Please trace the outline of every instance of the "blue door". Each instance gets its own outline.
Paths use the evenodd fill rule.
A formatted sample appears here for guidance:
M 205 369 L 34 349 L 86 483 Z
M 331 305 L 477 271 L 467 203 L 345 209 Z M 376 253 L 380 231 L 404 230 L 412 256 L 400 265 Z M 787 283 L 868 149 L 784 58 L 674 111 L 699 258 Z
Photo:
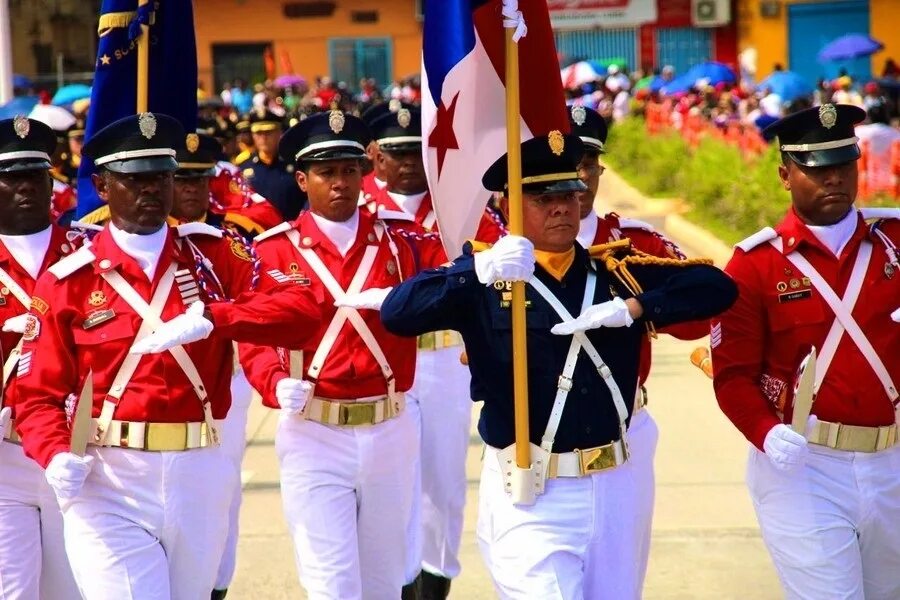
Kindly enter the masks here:
M 869 34 L 870 19 L 869 12 L 869 2 L 865 0 L 850 0 L 837 2 L 819 2 L 788 5 L 789 69 L 798 73 L 812 83 L 823 77 L 829 79 L 837 77 L 842 67 L 857 81 L 867 81 L 871 75 L 871 64 L 869 56 L 850 60 L 820 63 L 816 57 L 824 45 L 838 37 L 851 33 Z M 772 65 L 761 65 L 765 71 Z
M 711 60 L 713 55 L 712 38 L 712 30 L 707 28 L 659 28 L 657 32 L 657 55 L 656 65 L 660 68 L 667 65 L 674 66 L 676 74 L 684 74 L 691 66 Z
M 593 29 L 587 30 L 555 31 L 555 37 L 557 52 L 566 57 L 583 60 L 624 59 L 629 70 L 635 69 L 637 65 L 637 38 L 635 29 Z
M 374 78 L 380 89 L 392 83 L 392 43 L 390 38 L 330 38 L 329 43 L 329 69 L 332 80 L 336 82 L 345 81 L 353 91 L 357 89 L 361 78 Z

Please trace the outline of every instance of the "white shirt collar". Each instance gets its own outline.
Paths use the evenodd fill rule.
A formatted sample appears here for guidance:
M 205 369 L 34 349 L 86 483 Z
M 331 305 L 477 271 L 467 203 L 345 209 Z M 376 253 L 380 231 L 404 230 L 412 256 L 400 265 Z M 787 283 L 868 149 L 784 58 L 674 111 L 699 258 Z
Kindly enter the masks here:
M 416 216 L 423 200 L 427 193 L 427 191 L 418 194 L 406 195 L 388 191 L 388 196 L 405 212 L 412 216 Z
M 817 239 L 837 257 L 839 257 L 844 248 L 849 241 L 856 229 L 858 221 L 857 210 L 851 209 L 845 217 L 835 224 L 824 226 L 819 226 L 807 225 L 808 229 L 815 235 Z
M 589 248 L 593 243 L 597 233 L 599 222 L 597 215 L 593 209 L 592 209 L 585 218 L 581 219 L 580 224 L 579 232 L 577 236 L 577 241 L 585 248 Z
M 49 246 L 52 232 L 52 226 L 48 226 L 45 230 L 36 233 L 24 235 L 0 235 L 0 240 L 16 261 L 33 279 L 37 279 Z
M 319 229 L 334 245 L 344 257 L 352 247 L 356 239 L 359 221 L 359 210 L 357 209 L 347 221 L 341 222 L 331 221 L 321 216 L 314 213 L 310 213 Z
M 110 232 L 113 239 L 122 251 L 136 260 L 148 278 L 152 281 L 163 249 L 168 235 L 168 226 L 161 227 L 158 231 L 148 234 L 140 234 L 130 233 L 120 229 L 110 222 Z
M 378 178 L 377 176 L 373 176 L 374 182 L 379 190 L 383 189 L 387 186 L 387 182 Z

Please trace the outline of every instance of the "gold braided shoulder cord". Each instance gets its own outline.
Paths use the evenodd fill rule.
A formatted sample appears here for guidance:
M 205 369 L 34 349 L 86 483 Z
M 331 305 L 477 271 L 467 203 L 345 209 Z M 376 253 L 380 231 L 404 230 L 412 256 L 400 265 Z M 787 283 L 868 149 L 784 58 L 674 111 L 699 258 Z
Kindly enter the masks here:
M 622 240 L 591 247 L 590 251 L 591 256 L 602 262 L 607 270 L 615 276 L 629 292 L 636 296 L 643 292 L 642 286 L 628 269 L 628 265 L 651 266 L 675 266 L 684 267 L 696 265 L 712 265 L 713 261 L 707 258 L 691 259 L 665 258 L 654 256 L 633 247 L 629 238 L 623 238 Z M 654 340 L 657 336 L 655 328 L 652 322 L 646 321 L 648 335 Z M 616 258 L 615 253 L 628 252 L 632 253 L 620 258 Z

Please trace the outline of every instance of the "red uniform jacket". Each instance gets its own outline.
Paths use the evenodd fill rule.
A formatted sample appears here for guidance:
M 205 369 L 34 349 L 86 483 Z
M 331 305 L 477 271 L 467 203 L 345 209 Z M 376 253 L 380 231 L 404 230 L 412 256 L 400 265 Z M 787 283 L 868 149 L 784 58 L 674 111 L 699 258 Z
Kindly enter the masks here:
M 172 261 L 194 274 L 195 261 L 186 243 L 179 249 L 176 243 L 177 230 L 171 229 L 152 284 L 135 260 L 121 251 L 107 228 L 95 237 L 91 245 L 60 262 L 38 280 L 32 305 L 36 325 L 24 346 L 18 377 L 20 399 L 17 424 L 27 454 L 45 467 L 55 454 L 69 449 L 70 435 L 65 402 L 70 393 L 77 395 L 89 370 L 93 368 L 94 416 L 98 416 L 109 388 L 135 338 L 142 319 L 100 276 L 101 271 L 116 269 L 147 302 Z M 221 237 L 221 232 L 199 223 L 181 227 L 181 231 L 204 231 L 189 238 L 211 263 L 224 289 L 219 292 L 235 301 L 207 304 L 216 328 L 209 338 L 184 347 L 196 366 L 208 392 L 214 418 L 224 418 L 230 406 L 230 387 L 233 359 L 232 340 L 251 340 L 276 345 L 300 345 L 319 327 L 320 311 L 308 289 L 293 284 L 279 285 L 270 278 L 260 282 L 260 293 L 247 292 L 252 274 L 251 263 L 243 248 Z M 155 422 L 203 422 L 203 409 L 189 381 L 169 352 L 143 356 L 114 413 L 117 420 Z M 171 291 L 161 316 L 165 322 L 184 312 L 185 302 L 177 284 Z M 96 258 L 84 257 L 87 249 Z M 211 302 L 203 292 L 200 299 Z
M 342 256 L 327 237 L 318 228 L 311 214 L 305 211 L 294 223 L 286 223 L 257 238 L 257 251 L 265 263 L 278 269 L 272 274 L 264 274 L 263 279 L 287 275 L 312 292 L 322 311 L 322 321 L 316 332 L 304 344 L 287 347 L 303 350 L 305 377 L 315 352 L 337 309 L 333 306 L 334 298 L 284 233 L 291 229 L 299 230 L 301 237 L 301 246 L 312 249 L 320 258 L 342 288 L 346 290 L 357 271 L 368 244 L 377 244 L 379 248 L 374 265 L 362 289 L 392 287 L 422 269 L 437 266 L 442 260 L 443 253 L 437 240 L 422 237 L 412 222 L 394 222 L 387 228 L 390 233 L 377 242 L 374 226 L 377 218 L 365 210 L 360 210 L 356 242 L 346 256 Z M 351 324 L 345 322 L 316 382 L 315 395 L 335 399 L 359 398 L 386 394 L 387 386 L 378 364 Z M 266 406 L 278 408 L 274 390 L 277 382 L 288 376 L 288 367 L 284 355 L 271 348 L 258 345 L 242 344 L 240 348 L 241 361 L 251 385 L 260 393 Z M 387 333 L 382 324 L 377 310 L 360 310 L 361 314 L 386 356 L 396 379 L 396 391 L 406 391 L 412 384 L 415 365 L 416 338 L 403 338 Z M 392 239 L 396 246 L 399 261 L 394 258 L 390 247 Z
M 70 253 L 76 248 L 77 244 L 69 241 L 65 229 L 56 225 L 52 225 L 52 231 L 49 245 L 40 270 L 41 274 L 51 265 Z M 0 241 L 0 267 L 10 275 L 30 296 L 33 292 L 36 282 L 24 268 L 18 264 L 6 247 Z M 30 306 L 25 306 L 11 293 L 0 293 L 0 327 L 8 319 L 28 312 Z M 4 393 L 3 406 L 12 407 L 14 419 L 16 408 L 19 398 L 16 373 L 13 372 Z M 18 343 L 21 335 L 14 332 L 0 332 L 0 346 L 3 350 L 4 361 L 8 356 L 10 352 Z
M 234 165 L 220 163 L 217 167 L 217 174 L 210 179 L 211 211 L 223 216 L 225 221 L 239 226 L 249 233 L 256 234 L 278 225 L 282 219 L 280 213 L 267 199 L 252 191 Z
M 376 179 L 375 172 L 371 171 L 362 178 L 362 187 L 361 191 L 363 200 L 367 203 L 380 193 L 383 188 L 379 187 Z
M 505 227 L 490 211 L 485 203 L 485 211 L 480 220 L 474 239 L 488 243 L 493 243 L 506 234 Z M 438 224 L 435 218 L 431 196 L 429 191 L 423 199 L 415 216 L 415 221 L 427 231 L 438 231 Z M 378 191 L 367 204 L 371 213 L 377 210 L 385 210 L 403 212 L 401 208 L 392 200 L 386 188 Z
M 598 225 L 593 244 L 602 244 L 625 238 L 630 239 L 634 247 L 645 253 L 662 258 L 684 258 L 683 254 L 676 244 L 653 229 L 650 225 L 640 221 L 622 218 L 613 212 L 598 218 Z M 683 340 L 699 339 L 709 334 L 709 321 L 703 320 L 672 325 L 660 329 L 661 332 Z M 639 379 L 641 386 L 645 383 L 651 370 L 652 358 L 650 339 L 645 336 L 641 350 L 641 361 L 639 369 Z
M 813 345 L 820 350 L 835 317 L 821 295 L 783 254 L 792 251 L 800 252 L 830 285 L 839 297 L 843 297 L 862 240 L 869 239 L 874 247 L 858 301 L 852 314 L 897 383 L 900 377 L 900 325 L 891 321 L 890 313 L 900 306 L 900 274 L 889 268 L 884 242 L 872 232 L 860 215 L 856 230 L 838 258 L 820 243 L 792 210 L 768 237 L 765 230 L 740 245 L 726 268 L 739 287 L 739 298 L 732 308 L 712 321 L 714 385 L 720 408 L 753 445 L 761 449 L 767 432 L 781 421 L 775 409 L 783 411 L 785 422 L 790 422 L 792 401 L 784 402 L 783 389 L 792 389 L 799 364 Z M 894 423 L 894 410 L 884 388 L 854 342 L 845 332 L 813 404 L 813 413 L 823 420 L 851 425 L 884 426 Z M 881 229 L 895 244 L 900 242 L 900 219 L 882 222 Z M 784 253 L 777 251 L 767 239 L 781 237 Z

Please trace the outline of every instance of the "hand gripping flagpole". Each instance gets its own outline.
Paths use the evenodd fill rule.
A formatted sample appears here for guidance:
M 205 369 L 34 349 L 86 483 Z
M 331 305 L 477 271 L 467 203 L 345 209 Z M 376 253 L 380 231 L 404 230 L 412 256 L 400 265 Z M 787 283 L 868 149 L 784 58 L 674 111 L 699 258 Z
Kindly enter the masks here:
M 140 23 L 141 33 L 137 40 L 137 93 L 136 114 L 148 112 L 149 94 L 149 23 Z M 140 13 L 150 0 L 138 0 L 138 12 Z
M 522 13 L 518 9 L 518 0 L 503 0 L 502 12 L 506 37 L 505 75 L 508 166 L 509 222 L 509 234 L 523 236 L 523 215 L 522 196 L 519 65 L 518 42 L 527 32 Z M 515 435 L 516 449 L 516 464 L 519 469 L 530 469 L 532 464 L 530 443 L 528 393 L 525 297 L 525 281 L 513 282 L 511 305 L 513 358 Z

